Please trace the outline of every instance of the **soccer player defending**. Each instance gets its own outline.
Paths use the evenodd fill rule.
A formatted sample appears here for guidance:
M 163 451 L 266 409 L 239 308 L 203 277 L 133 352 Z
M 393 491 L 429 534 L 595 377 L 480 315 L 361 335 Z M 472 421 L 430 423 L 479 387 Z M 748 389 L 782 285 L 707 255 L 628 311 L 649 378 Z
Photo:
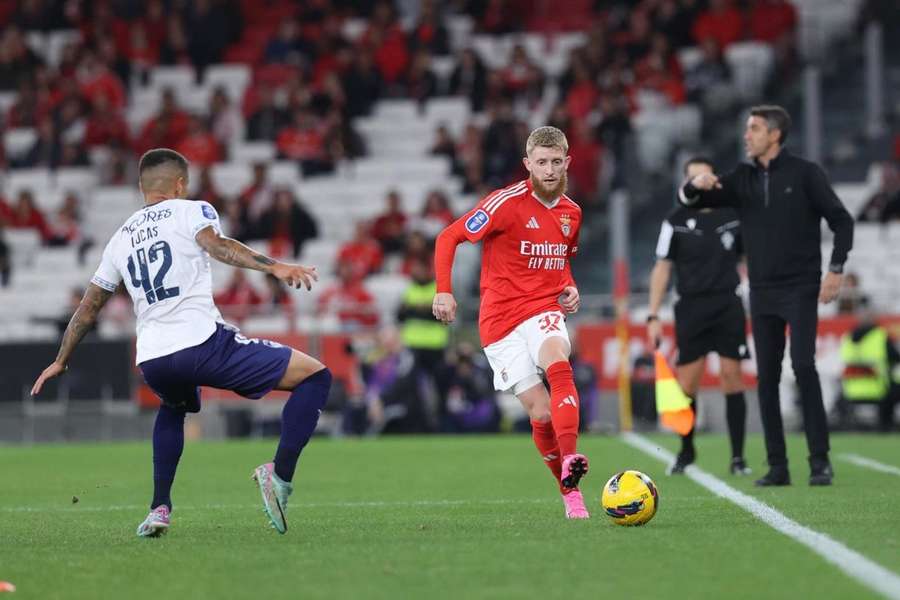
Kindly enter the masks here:
M 310 287 L 318 277 L 315 268 L 277 262 L 222 234 L 218 214 L 208 202 L 184 200 L 188 185 L 188 163 L 182 155 L 170 149 L 153 149 L 143 155 L 139 164 L 139 186 L 146 204 L 128 218 L 107 244 L 99 267 L 64 334 L 57 357 L 36 380 L 31 393 L 37 395 L 46 381 L 64 372 L 70 356 L 120 282 L 124 283 L 135 305 L 137 337 L 137 362 L 146 381 L 162 400 L 153 431 L 154 492 L 149 515 L 138 527 L 137 536 L 154 537 L 168 531 L 172 506 L 170 492 L 184 444 L 185 414 L 200 411 L 200 385 L 232 390 L 254 400 L 274 389 L 292 392 L 282 412 L 282 431 L 274 462 L 258 466 L 252 475 L 259 487 L 266 513 L 277 532 L 286 533 L 285 511 L 297 460 L 316 427 L 320 411 L 326 402 L 332 379 L 330 371 L 315 358 L 271 341 L 245 338 L 236 328 L 225 323 L 213 301 L 209 256 L 230 265 L 267 272 L 293 287 Z
M 451 270 L 458 243 L 483 241 L 480 293 L 479 331 L 485 353 L 493 369 L 495 389 L 514 392 L 530 415 L 534 443 L 559 484 L 568 519 L 590 518 L 577 484 L 588 471 L 588 459 L 576 450 L 579 422 L 578 397 L 569 360 L 570 347 L 564 314 L 577 312 L 581 300 L 570 270 L 569 258 L 576 252 L 582 209 L 565 195 L 570 158 L 566 136 L 559 129 L 547 126 L 534 130 L 527 139 L 524 163 L 530 178 L 487 195 L 477 206 L 443 231 L 436 240 L 435 263 L 437 290 L 433 303 L 433 315 L 446 324 L 454 321 L 457 305 L 451 290 Z M 546 374 L 551 390 L 544 387 L 539 370 Z

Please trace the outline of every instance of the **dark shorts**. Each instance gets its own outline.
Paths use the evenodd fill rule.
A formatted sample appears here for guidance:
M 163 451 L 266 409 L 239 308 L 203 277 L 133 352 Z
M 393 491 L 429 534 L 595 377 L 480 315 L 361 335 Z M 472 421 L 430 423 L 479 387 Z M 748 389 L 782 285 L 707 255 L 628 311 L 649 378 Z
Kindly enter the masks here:
M 237 328 L 219 323 L 213 334 L 201 344 L 160 357 L 142 362 L 139 366 L 146 382 L 167 406 L 188 412 L 200 412 L 200 385 L 233 391 L 243 396 L 254 399 L 260 398 L 275 387 L 284 375 L 291 357 L 292 349 L 272 341 L 243 337 Z
M 683 365 L 693 362 L 711 352 L 716 352 L 720 357 L 741 360 L 750 358 L 746 337 L 746 323 L 744 311 L 740 298 L 732 293 L 718 296 L 700 298 L 680 299 L 675 306 L 675 333 L 678 356 L 677 365 Z

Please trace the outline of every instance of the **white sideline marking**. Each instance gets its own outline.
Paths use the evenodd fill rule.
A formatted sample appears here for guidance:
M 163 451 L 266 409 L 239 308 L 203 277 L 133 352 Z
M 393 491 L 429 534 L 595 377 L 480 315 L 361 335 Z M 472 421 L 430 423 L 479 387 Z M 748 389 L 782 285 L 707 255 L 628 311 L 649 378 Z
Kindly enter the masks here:
M 848 453 L 838 455 L 839 458 L 855 465 L 881 472 L 900 476 L 900 468 L 871 459 L 860 455 Z
M 900 576 L 826 535 L 799 524 L 765 503 L 733 488 L 724 482 L 692 464 L 685 471 L 686 476 L 713 493 L 739 506 L 773 528 L 805 546 L 864 586 L 892 600 L 900 600 Z M 646 438 L 635 433 L 625 433 L 622 437 L 627 444 L 667 463 L 674 461 L 676 457 L 670 452 L 661 448 Z

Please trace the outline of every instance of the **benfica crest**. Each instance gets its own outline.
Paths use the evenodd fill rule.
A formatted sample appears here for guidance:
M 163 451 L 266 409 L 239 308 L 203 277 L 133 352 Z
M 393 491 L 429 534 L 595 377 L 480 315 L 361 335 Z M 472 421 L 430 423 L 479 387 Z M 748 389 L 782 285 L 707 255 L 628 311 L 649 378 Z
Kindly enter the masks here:
M 565 237 L 569 237 L 571 232 L 571 217 L 567 214 L 563 214 L 560 218 L 562 232 Z

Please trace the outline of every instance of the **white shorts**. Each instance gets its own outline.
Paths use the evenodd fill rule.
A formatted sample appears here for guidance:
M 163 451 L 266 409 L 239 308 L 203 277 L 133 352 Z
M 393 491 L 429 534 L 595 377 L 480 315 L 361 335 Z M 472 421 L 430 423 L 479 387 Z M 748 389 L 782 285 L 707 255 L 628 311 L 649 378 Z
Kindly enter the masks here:
M 559 311 L 549 311 L 534 316 L 521 323 L 503 338 L 485 347 L 484 351 L 494 373 L 494 385 L 496 390 L 505 392 L 511 389 L 515 395 L 529 388 L 541 381 L 538 369 L 540 348 L 544 341 L 553 337 L 563 337 L 568 344 L 569 338 L 564 315 Z

